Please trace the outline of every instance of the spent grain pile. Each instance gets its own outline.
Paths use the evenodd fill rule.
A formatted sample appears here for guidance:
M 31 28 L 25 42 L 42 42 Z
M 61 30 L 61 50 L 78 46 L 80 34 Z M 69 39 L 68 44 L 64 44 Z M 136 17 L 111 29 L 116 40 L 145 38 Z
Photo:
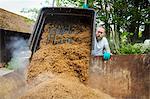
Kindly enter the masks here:
M 82 26 L 74 26 L 73 30 L 72 31 L 74 30 L 75 31 L 69 34 L 69 33 L 60 34 L 53 32 L 53 35 L 51 33 L 51 37 L 52 36 L 55 36 L 55 40 L 52 39 L 48 40 L 49 34 L 50 36 L 49 30 L 50 29 L 54 28 L 53 25 L 49 24 L 45 26 L 40 44 L 40 49 L 36 51 L 33 56 L 31 62 L 28 73 L 28 80 L 31 80 L 39 74 L 43 72 L 48 72 L 48 71 L 59 74 L 61 73 L 65 73 L 72 76 L 77 77 L 79 78 L 81 82 L 86 82 L 88 77 L 88 70 L 90 54 L 91 35 L 89 27 Z
M 36 84 L 36 87 L 34 87 L 27 91 L 20 99 L 115 99 L 110 96 L 99 91 L 100 90 L 93 89 L 89 87 L 86 86 L 80 82 L 76 79 L 74 78 L 64 79 L 66 76 L 67 75 L 55 76 L 50 73 L 48 74 L 43 73 L 45 74 L 40 74 L 39 78 L 38 75 L 36 80 L 34 81 L 38 82 L 42 81 L 40 82 L 42 83 Z M 43 78 L 44 75 L 44 80 Z
M 28 72 L 28 82 L 30 86 L 33 86 L 20 98 L 23 99 L 37 99 L 35 98 L 42 99 L 112 99 L 110 96 L 103 93 L 97 90 L 88 87 L 88 86 L 84 84 L 82 84 L 87 82 L 88 78 L 88 73 L 90 56 L 91 40 L 91 35 L 89 27 L 84 26 L 80 25 L 74 26 L 73 27 L 72 33 L 67 33 L 69 32 L 62 34 L 56 33 L 54 32 L 50 34 L 50 29 L 55 28 L 50 24 L 49 24 L 45 26 L 41 40 L 39 44 L 39 48 L 33 55 Z M 51 39 L 50 40 L 50 36 L 52 36 L 55 38 Z

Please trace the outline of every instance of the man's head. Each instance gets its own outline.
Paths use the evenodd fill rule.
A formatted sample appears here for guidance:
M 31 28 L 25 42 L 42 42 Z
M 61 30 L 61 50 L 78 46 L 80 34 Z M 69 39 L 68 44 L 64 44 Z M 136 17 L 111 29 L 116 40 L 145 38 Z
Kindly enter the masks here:
M 101 39 L 106 35 L 105 30 L 103 27 L 98 27 L 98 28 L 96 32 L 96 36 L 99 41 Z

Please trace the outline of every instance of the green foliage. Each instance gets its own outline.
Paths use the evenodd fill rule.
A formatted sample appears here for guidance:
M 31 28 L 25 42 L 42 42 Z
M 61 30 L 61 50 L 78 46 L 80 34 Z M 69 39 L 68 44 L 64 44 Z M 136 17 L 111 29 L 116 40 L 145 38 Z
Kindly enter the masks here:
M 129 37 L 134 35 L 134 33 L 126 32 L 122 32 L 120 36 L 121 40 L 120 44 L 121 43 L 122 44 L 127 43 L 131 43 L 128 39 Z
M 150 46 L 148 45 L 145 46 L 143 43 L 137 44 L 139 43 L 135 44 L 126 43 L 122 44 L 121 45 L 121 46 L 119 50 L 120 54 L 146 54 L 150 53 Z
M 143 51 L 141 52 L 144 54 L 150 53 L 150 47 L 147 48 Z
M 135 46 L 131 44 L 121 44 L 121 46 L 119 50 L 121 54 L 141 54 L 142 53 L 141 50 L 141 46 Z
M 143 32 L 139 31 L 138 36 L 140 39 L 142 37 L 142 33 Z
M 24 19 L 26 23 L 31 24 L 32 24 L 36 21 L 31 19 L 27 18 L 25 19 Z
M 121 35 L 121 43 L 120 41 L 121 45 L 120 43 L 119 53 L 116 54 L 146 54 L 150 52 L 150 47 L 147 45 L 142 44 L 144 43 L 138 43 L 134 44 L 133 42 L 133 45 L 131 41 L 130 43 L 128 39 L 129 37 L 129 36 L 133 35 L 133 33 L 125 32 L 124 31 Z M 139 36 L 141 35 L 140 33 Z
M 145 45 L 147 44 L 143 44 L 142 49 L 141 47 L 141 52 L 145 54 L 149 53 L 150 55 L 150 44 Z
M 28 16 L 30 19 L 35 21 L 38 15 L 39 9 L 35 8 L 30 9 L 26 8 L 23 8 L 21 11 L 21 13 L 25 13 L 30 15 Z

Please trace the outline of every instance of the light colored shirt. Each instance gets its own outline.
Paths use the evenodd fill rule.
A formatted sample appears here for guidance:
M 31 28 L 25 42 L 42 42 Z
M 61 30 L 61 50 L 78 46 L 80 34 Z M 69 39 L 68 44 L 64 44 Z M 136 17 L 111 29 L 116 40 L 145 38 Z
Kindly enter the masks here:
M 94 41 L 94 49 L 92 51 L 92 55 L 97 56 L 103 56 L 103 54 L 105 51 L 110 53 L 110 50 L 107 38 L 105 37 L 104 36 L 101 40 L 97 41 L 95 36 Z

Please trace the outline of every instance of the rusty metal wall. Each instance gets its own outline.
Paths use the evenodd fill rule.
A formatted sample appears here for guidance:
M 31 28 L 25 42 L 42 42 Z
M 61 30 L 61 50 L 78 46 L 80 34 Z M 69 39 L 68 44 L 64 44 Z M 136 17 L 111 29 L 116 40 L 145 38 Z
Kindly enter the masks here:
M 99 89 L 115 97 L 117 97 L 117 99 L 149 99 L 150 95 L 150 55 L 113 55 L 110 60 L 106 62 L 103 61 L 102 57 L 92 57 L 91 59 L 91 63 L 89 71 L 89 83 L 88 83 L 91 87 Z

